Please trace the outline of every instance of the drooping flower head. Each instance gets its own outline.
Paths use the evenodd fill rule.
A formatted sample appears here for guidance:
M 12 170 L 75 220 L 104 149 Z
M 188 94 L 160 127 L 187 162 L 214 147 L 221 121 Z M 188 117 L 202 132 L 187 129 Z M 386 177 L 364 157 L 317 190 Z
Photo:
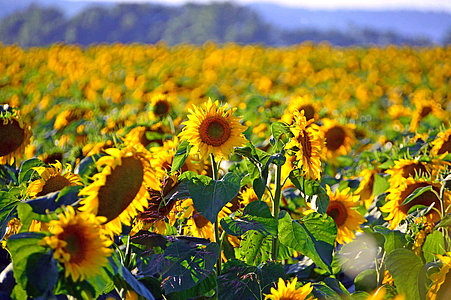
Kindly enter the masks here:
M 87 277 L 95 275 L 99 273 L 102 266 L 106 265 L 109 257 L 113 251 L 109 247 L 112 243 L 103 230 L 100 225 L 104 218 L 100 218 L 88 213 L 75 213 L 73 206 L 67 206 L 65 212 L 59 215 L 59 220 L 50 221 L 49 226 L 49 231 L 53 234 L 42 239 L 42 244 L 49 246 L 53 251 L 54 258 L 64 266 L 66 277 L 72 277 L 73 281 L 83 280 Z
M 265 300 L 269 299 L 274 300 L 305 300 L 303 299 L 311 300 L 314 298 L 309 296 L 312 291 L 313 291 L 313 287 L 310 282 L 299 288 L 296 288 L 297 278 L 296 276 L 293 280 L 285 282 L 282 278 L 279 278 L 278 284 L 276 289 L 272 287 L 271 289 L 271 293 L 265 295 Z
M 69 186 L 80 185 L 82 184 L 79 175 L 72 173 L 72 168 L 68 163 L 64 170 L 61 163 L 58 160 L 56 163 L 52 164 L 48 167 L 35 167 L 34 170 L 36 170 L 41 178 L 31 182 L 27 189 L 27 193 L 29 197 L 33 198 L 43 196 L 49 193 L 56 192 L 61 190 L 65 187 Z
M 97 163 L 97 167 L 104 167 L 101 172 L 93 176 L 94 182 L 82 190 L 79 194 L 86 197 L 81 202 L 82 207 L 79 210 L 90 212 L 98 216 L 102 216 L 106 218 L 105 227 L 110 233 L 117 234 L 121 233 L 122 229 L 122 223 L 126 225 L 130 225 L 130 221 L 134 217 L 148 205 L 148 197 L 147 186 L 151 186 L 153 178 L 150 171 L 149 154 L 145 148 L 129 146 L 121 150 L 114 148 L 104 150 L 108 155 L 100 158 Z
M 431 152 L 434 156 L 438 156 L 451 153 L 451 128 L 447 130 L 438 134 L 435 140 L 431 143 L 433 147 L 432 146 Z
M 319 127 L 313 123 L 313 120 L 307 121 L 304 115 L 304 111 L 294 111 L 294 125 L 291 129 L 294 136 L 287 145 L 287 148 L 294 148 L 296 152 L 296 158 L 299 162 L 298 165 L 305 177 L 313 179 L 319 179 L 321 172 L 321 154 L 324 144 L 324 142 L 319 132 Z
M 25 151 L 26 146 L 30 143 L 31 135 L 31 131 L 28 125 L 25 124 L 20 117 L 19 112 L 11 108 L 7 105 L 0 106 L 0 164 L 5 164 L 7 163 L 12 164 L 16 160 L 22 157 Z
M 414 179 L 410 177 L 404 180 L 403 184 L 399 185 L 391 185 L 387 192 L 389 193 L 386 198 L 387 201 L 385 205 L 381 207 L 381 211 L 389 214 L 385 218 L 390 224 L 390 229 L 393 229 L 397 227 L 401 221 L 405 219 L 410 209 L 417 205 L 422 205 L 427 207 L 432 206 L 440 212 L 441 207 L 440 200 L 437 196 L 440 190 L 440 185 L 424 179 Z M 415 199 L 408 203 L 403 205 L 403 203 L 409 195 L 419 188 L 428 187 L 426 186 L 431 186 L 435 192 L 427 191 L 416 197 Z M 432 208 L 425 216 L 428 222 L 437 222 L 440 218 L 439 214 Z M 449 205 L 450 199 L 450 194 L 447 190 L 444 195 L 445 197 L 446 206 Z
M 185 126 L 180 134 L 181 139 L 188 140 L 193 147 L 192 151 L 196 152 L 200 152 L 201 157 L 205 159 L 212 153 L 216 156 L 227 158 L 232 153 L 234 148 L 245 144 L 246 140 L 243 134 L 246 128 L 240 124 L 239 119 L 232 114 L 237 108 L 232 108 L 228 109 L 228 105 L 220 106 L 219 101 L 212 102 L 210 98 L 202 107 L 196 106 L 189 110 L 188 121 L 184 122 Z
M 355 232 L 361 231 L 360 226 L 362 224 L 366 221 L 362 215 L 353 208 L 357 206 L 359 201 L 359 196 L 355 196 L 350 193 L 350 189 L 349 187 L 341 191 L 337 189 L 334 194 L 328 185 L 325 186 L 330 200 L 326 214 L 334 219 L 337 227 L 337 243 L 342 244 L 351 242 L 355 237 Z

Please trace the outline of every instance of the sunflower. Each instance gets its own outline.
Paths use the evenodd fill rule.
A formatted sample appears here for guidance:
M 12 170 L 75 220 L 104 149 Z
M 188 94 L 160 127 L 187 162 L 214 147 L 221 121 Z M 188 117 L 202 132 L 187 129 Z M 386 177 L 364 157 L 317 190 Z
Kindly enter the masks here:
M 301 169 L 304 176 L 311 179 L 319 179 L 321 172 L 321 160 L 320 158 L 322 149 L 324 145 L 324 141 L 319 133 L 319 127 L 313 123 L 313 120 L 307 121 L 304 115 L 304 111 L 296 111 L 293 113 L 294 117 L 294 126 L 290 129 L 294 136 L 286 147 L 289 148 L 296 148 L 296 158 L 299 162 L 297 166 Z
M 446 255 L 437 255 L 443 264 L 439 272 L 435 273 L 430 276 L 433 282 L 427 293 L 427 299 L 432 300 L 444 300 L 449 299 L 449 295 L 451 294 L 451 272 L 448 271 L 451 269 L 451 252 L 447 252 Z
M 311 297 L 307 297 L 312 293 L 313 289 L 310 282 L 306 284 L 300 288 L 296 288 L 297 278 L 296 276 L 291 282 L 289 281 L 285 282 L 282 278 L 279 278 L 277 289 L 271 287 L 271 293 L 265 295 L 265 300 L 269 299 L 276 300 L 302 300 L 306 299 L 310 300 L 315 298 Z
M 444 155 L 451 153 L 451 129 L 439 133 L 436 138 L 431 144 L 432 144 L 431 154 L 435 156 Z
M 165 126 L 159 122 L 159 123 L 151 125 L 142 126 L 138 126 L 132 129 L 125 135 L 124 142 L 130 144 L 134 144 L 138 143 L 145 147 L 149 146 L 151 144 L 157 144 L 161 146 L 164 144 L 163 138 L 164 136 L 171 133 L 171 129 Z
M 430 114 L 442 120 L 446 119 L 446 112 L 442 109 L 440 105 L 433 100 L 429 99 L 427 100 L 416 97 L 414 100 L 415 106 L 415 110 L 413 113 L 412 118 L 409 129 L 412 133 L 413 132 L 417 131 L 419 125 L 422 120 Z
M 172 109 L 171 98 L 166 95 L 161 93 L 157 93 L 152 96 L 150 102 L 151 109 L 149 115 L 151 120 L 159 118 L 166 116 L 170 113 Z
M 8 222 L 3 238 L 1 241 L 1 244 L 2 248 L 5 248 L 6 246 L 7 239 L 12 235 L 19 233 L 20 227 L 21 229 L 22 224 L 18 218 L 13 218 L 8 221 Z
M 373 169 L 374 170 L 367 169 L 363 169 L 358 176 L 363 178 L 360 182 L 359 187 L 355 190 L 355 194 L 360 196 L 360 200 L 365 206 L 368 209 L 371 205 L 374 199 L 373 192 L 373 188 L 375 180 L 375 176 L 377 173 L 377 171 Z
M 251 202 L 255 201 L 259 201 L 258 197 L 255 192 L 253 188 L 249 188 L 245 187 L 240 191 L 239 202 L 239 206 L 240 208 L 244 208 Z M 272 206 L 272 202 L 267 189 L 265 189 L 265 191 L 263 195 L 261 200 L 268 204 L 270 210 Z
M 386 198 L 387 202 L 381 208 L 382 212 L 388 213 L 387 217 L 384 219 L 390 222 L 390 229 L 396 228 L 402 220 L 406 218 L 407 214 L 412 207 L 418 205 L 423 205 L 428 207 L 433 204 L 434 208 L 440 211 L 441 207 L 440 200 L 433 191 L 427 191 L 422 194 L 409 203 L 402 205 L 406 198 L 418 188 L 426 187 L 431 185 L 436 193 L 439 193 L 440 189 L 440 185 L 423 179 L 416 180 L 410 177 L 404 180 L 403 184 L 399 185 L 390 185 L 390 188 L 386 191 L 389 193 Z M 430 210 L 426 216 L 427 222 L 435 222 L 439 220 L 441 216 L 434 210 Z M 446 207 L 450 201 L 450 192 L 446 191 L 445 195 Z
M 307 121 L 314 120 L 319 120 L 319 112 L 320 108 L 319 102 L 314 102 L 313 96 L 309 95 L 305 95 L 303 96 L 299 96 L 291 98 L 287 107 L 284 113 L 281 118 L 282 121 L 290 124 L 293 120 L 293 113 L 296 111 L 304 111 L 304 114 Z
M 155 232 L 162 234 L 165 234 L 166 228 L 166 220 L 169 220 L 169 225 L 173 225 L 175 222 L 179 208 L 173 209 L 178 199 L 174 200 L 166 201 L 165 198 L 175 191 L 179 183 L 176 176 L 166 176 L 160 180 L 161 184 L 158 186 L 153 182 L 151 186 L 148 187 L 149 198 L 147 207 L 137 215 L 133 225 L 132 233 L 134 234 L 140 230 L 148 230 L 153 227 Z
M 350 193 L 350 189 L 349 187 L 341 191 L 337 189 L 334 194 L 328 185 L 325 186 L 330 200 L 326 214 L 333 218 L 337 227 L 337 243 L 342 244 L 351 242 L 355 237 L 355 232 L 361 232 L 360 225 L 364 223 L 367 220 L 355 210 L 353 208 L 357 206 L 359 201 L 359 196 L 355 196 Z
M 72 173 L 72 169 L 70 165 L 66 164 L 64 171 L 62 165 L 58 160 L 56 163 L 52 164 L 48 167 L 37 167 L 33 168 L 38 173 L 41 178 L 31 182 L 27 189 L 27 193 L 29 197 L 34 198 L 46 195 L 46 194 L 59 191 L 68 186 L 82 185 L 79 175 Z
M 26 146 L 30 144 L 31 136 L 31 132 L 30 127 L 23 122 L 20 117 L 18 111 L 12 109 L 7 105 L 0 106 L 0 164 L 12 164 L 16 160 L 22 157 L 25 151 Z
M 406 178 L 413 178 L 426 176 L 430 176 L 434 168 L 434 164 L 420 161 L 417 159 L 410 160 L 406 159 L 400 159 L 395 161 L 395 165 L 385 172 L 391 176 L 388 180 L 391 186 L 396 186 L 402 184 Z
M 104 166 L 103 170 L 99 173 L 93 176 L 94 182 L 80 191 L 79 195 L 87 197 L 80 201 L 82 206 L 79 210 L 91 212 L 98 216 L 102 216 L 106 218 L 105 227 L 110 234 L 120 234 L 122 230 L 122 224 L 129 225 L 132 218 L 147 207 L 149 196 L 146 188 L 153 183 L 152 174 L 150 171 L 149 154 L 145 148 L 137 146 L 128 146 L 121 150 L 114 148 L 104 150 L 108 155 L 100 158 L 96 165 L 100 167 Z
M 107 258 L 113 251 L 108 247 L 113 243 L 107 237 L 101 228 L 100 224 L 103 218 L 96 217 L 92 214 L 84 213 L 75 213 L 73 207 L 67 206 L 65 212 L 59 215 L 59 219 L 50 221 L 49 226 L 49 230 L 53 235 L 44 237 L 41 243 L 50 247 L 53 251 L 54 258 L 64 265 L 65 273 L 66 277 L 72 277 L 73 281 L 83 280 L 87 277 L 98 274 L 103 266 L 107 264 L 108 260 Z
M 345 155 L 350 152 L 351 148 L 355 141 L 352 125 L 343 125 L 334 120 L 328 119 L 323 119 L 323 124 L 320 128 L 323 140 L 325 140 L 325 156 L 330 159 L 334 159 L 338 156 Z
M 218 101 L 212 102 L 210 98 L 202 107 L 195 106 L 189 110 L 188 121 L 184 122 L 185 126 L 180 134 L 181 139 L 187 139 L 193 147 L 194 152 L 200 152 L 201 157 L 207 158 L 210 153 L 227 158 L 233 152 L 233 148 L 244 145 L 246 141 L 243 133 L 246 128 L 240 124 L 239 119 L 232 115 L 236 108 L 228 109 L 228 105 L 220 106 Z

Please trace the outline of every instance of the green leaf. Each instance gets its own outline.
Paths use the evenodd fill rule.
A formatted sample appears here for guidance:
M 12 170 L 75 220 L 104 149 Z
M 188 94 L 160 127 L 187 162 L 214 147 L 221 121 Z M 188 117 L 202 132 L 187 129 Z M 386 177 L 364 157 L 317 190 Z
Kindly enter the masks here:
M 164 259 L 161 266 L 162 286 L 167 293 L 178 292 L 190 289 L 201 283 L 201 281 L 210 276 L 214 271 L 214 267 L 220 254 L 219 246 L 215 243 L 210 243 L 204 248 L 193 247 L 182 241 L 176 241 L 168 246 L 164 252 Z
M 240 187 L 240 177 L 232 173 L 228 173 L 220 180 L 213 180 L 206 176 L 198 176 L 190 180 L 188 184 L 188 190 L 190 195 L 193 200 L 194 206 L 198 212 L 212 223 L 216 222 L 219 211 L 238 194 Z
M 420 187 L 416 189 L 405 199 L 401 205 L 405 205 L 409 203 L 424 193 L 429 191 L 433 191 L 433 187 L 430 185 L 431 186 Z
M 265 261 L 269 260 L 271 255 L 271 248 L 272 240 L 271 236 L 266 235 L 259 232 L 255 230 L 250 230 L 245 233 L 242 237 L 240 244 L 240 259 L 244 261 L 245 263 L 256 266 Z
M 281 243 L 309 257 L 320 267 L 331 272 L 332 254 L 337 233 L 336 225 L 334 221 L 331 217 L 317 213 L 312 213 L 304 217 L 299 221 L 292 220 L 290 216 L 284 212 L 282 212 L 283 217 L 279 221 L 279 239 Z
M 311 201 L 311 205 L 313 209 L 317 212 L 321 214 L 325 214 L 329 205 L 329 197 L 327 194 L 326 190 L 322 187 L 320 186 L 319 192 L 316 197 L 313 197 Z
M 438 227 L 450 227 L 451 225 L 451 213 L 448 214 L 441 220 L 437 226 Z
M 423 276 L 421 275 L 423 268 L 423 263 L 420 257 L 410 250 L 406 249 L 394 249 L 386 258 L 386 265 L 394 280 L 396 286 L 399 292 L 400 293 L 405 295 L 406 299 L 419 300 L 425 299 L 425 284 L 422 279 Z
M 288 124 L 281 122 L 275 122 L 271 124 L 271 132 L 275 140 L 278 141 L 279 139 L 283 139 L 285 142 L 285 143 L 289 140 L 287 139 L 293 137 L 293 133 L 291 132 L 290 127 Z
M 19 171 L 19 175 L 18 178 L 19 184 L 23 182 L 27 182 L 31 177 L 32 173 L 36 171 L 32 169 L 35 167 L 39 167 L 44 165 L 44 162 L 37 158 L 33 158 L 28 160 L 27 160 L 22 163 Z
M 21 202 L 15 198 L 16 197 L 11 196 L 8 192 L 0 191 L 0 240 L 2 240 L 6 232 L 7 226 L 9 221 L 15 213 L 16 206 Z
M 258 266 L 250 266 L 241 261 L 233 259 L 225 263 L 222 274 L 217 278 L 218 286 L 218 298 L 222 300 L 249 299 L 255 299 L 262 300 L 265 294 L 269 294 L 271 287 L 275 288 L 279 278 L 285 279 L 285 273 L 283 267 L 279 264 L 272 262 Z
M 29 205 L 34 203 L 30 201 L 26 203 L 22 202 L 17 205 L 17 210 L 19 219 L 21 220 L 22 224 L 20 231 L 20 232 L 24 232 L 28 231 L 33 220 L 36 220 L 44 222 L 49 222 L 49 221 L 57 219 L 57 217 L 56 213 L 50 214 L 42 213 L 44 214 L 34 212 L 33 206 Z
M 192 146 L 187 140 L 183 140 L 178 146 L 175 154 L 174 155 L 171 167 L 171 173 L 172 173 L 180 169 L 184 164 L 186 160 L 189 155 L 190 150 Z
M 255 230 L 263 234 L 268 235 L 277 235 L 277 227 L 275 219 L 272 216 L 270 210 L 268 206 L 265 202 L 261 201 L 253 201 L 246 206 L 242 217 L 238 219 L 234 219 L 230 217 L 223 218 L 220 222 L 222 227 L 228 234 L 236 236 L 240 236 L 250 230 Z
M 357 275 L 354 281 L 356 291 L 365 291 L 370 292 L 374 291 L 377 287 L 377 273 L 375 269 L 369 269 L 363 271 Z
M 289 173 L 289 178 L 294 185 L 306 195 L 311 196 L 318 194 L 321 192 L 321 187 L 320 183 L 316 180 L 307 179 L 303 177 L 300 169 L 294 169 Z
M 446 252 L 444 238 L 441 232 L 437 231 L 432 232 L 434 233 L 428 235 L 426 238 L 422 248 L 423 254 L 426 261 L 426 263 L 432 262 L 436 258 L 436 254 L 444 255 Z
M 384 236 L 385 240 L 384 245 L 384 249 L 388 255 L 390 253 L 395 249 L 402 248 L 406 245 L 407 241 L 405 238 L 405 234 L 400 231 L 396 230 L 390 230 L 382 226 L 375 226 L 373 231 L 381 233 Z
M 372 196 L 376 196 L 385 192 L 390 186 L 386 177 L 384 177 L 378 174 L 376 174 L 374 179 L 374 183 L 373 187 Z
M 46 248 L 40 245 L 39 243 L 45 235 L 41 233 L 33 232 L 28 232 L 9 236 L 7 246 L 11 254 L 14 267 L 14 276 L 18 284 L 27 292 L 28 296 L 34 297 L 38 297 L 51 290 L 56 283 L 58 278 L 58 270 L 57 263 L 53 258 L 53 254 L 48 252 Z

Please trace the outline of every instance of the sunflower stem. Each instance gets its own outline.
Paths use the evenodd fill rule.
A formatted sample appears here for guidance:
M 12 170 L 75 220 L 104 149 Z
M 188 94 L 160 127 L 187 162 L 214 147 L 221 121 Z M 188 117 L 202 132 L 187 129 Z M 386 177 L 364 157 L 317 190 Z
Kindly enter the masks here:
M 281 166 L 276 164 L 275 185 L 276 189 L 273 201 L 272 212 L 276 222 L 276 227 L 278 230 L 278 224 L 279 222 L 278 217 L 280 209 L 281 189 Z M 272 240 L 272 260 L 277 260 L 278 253 L 278 231 L 277 234 Z
M 445 190 L 445 186 L 444 181 L 441 186 L 440 193 L 441 212 L 441 218 L 442 220 L 445 216 L 446 215 L 445 208 L 446 203 L 445 202 L 445 196 L 444 194 Z M 446 251 L 449 251 L 448 236 L 448 232 L 447 228 L 441 228 L 442 233 L 444 241 L 444 244 Z
M 219 276 L 221 272 L 221 261 L 222 245 L 222 241 L 219 234 L 219 223 L 217 217 L 214 223 L 214 236 L 215 240 L 214 240 L 219 246 L 220 250 L 220 254 L 216 265 L 217 271 L 217 276 Z M 219 180 L 218 167 L 218 166 L 215 160 L 213 153 L 210 154 L 212 170 L 213 180 Z

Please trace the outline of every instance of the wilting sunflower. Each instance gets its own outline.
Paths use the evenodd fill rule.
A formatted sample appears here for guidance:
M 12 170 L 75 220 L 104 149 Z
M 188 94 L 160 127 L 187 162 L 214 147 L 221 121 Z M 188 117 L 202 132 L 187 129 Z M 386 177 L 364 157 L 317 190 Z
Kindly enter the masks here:
M 337 227 L 337 243 L 342 244 L 351 242 L 355 237 L 355 232 L 361 231 L 360 226 L 367 220 L 362 215 L 352 208 L 357 207 L 359 200 L 359 196 L 355 196 L 350 193 L 350 189 L 349 187 L 341 191 L 337 189 L 334 194 L 328 185 L 325 186 L 330 200 L 328 208 L 326 212 L 329 216 L 333 218 Z
M 18 111 L 12 109 L 7 105 L 0 106 L 0 164 L 12 164 L 16 160 L 22 157 L 25 151 L 26 146 L 30 143 L 31 135 L 31 131 L 28 125 L 23 122 L 20 117 Z
M 400 159 L 395 161 L 395 165 L 385 172 L 391 176 L 388 180 L 392 187 L 399 185 L 403 183 L 405 179 L 410 177 L 413 178 L 425 176 L 430 176 L 433 170 L 434 166 L 432 162 L 426 163 L 428 162 L 423 162 L 418 159 L 408 160 L 410 159 Z
M 161 93 L 157 93 L 151 97 L 150 104 L 150 118 L 151 120 L 159 118 L 166 116 L 170 113 L 172 108 L 171 99 L 169 96 Z
M 106 218 L 105 227 L 109 233 L 118 234 L 122 232 L 122 224 L 129 225 L 132 218 L 147 207 L 149 197 L 146 186 L 150 186 L 152 182 L 152 174 L 150 171 L 149 154 L 146 148 L 129 146 L 121 150 L 114 148 L 104 150 L 108 155 L 100 158 L 97 163 L 97 167 L 104 167 L 101 172 L 93 176 L 94 182 L 80 191 L 79 195 L 88 196 L 81 201 L 82 206 L 80 210 L 93 213 L 98 216 L 102 216 Z
M 175 222 L 180 209 L 180 205 L 176 206 L 176 201 L 185 199 L 186 195 L 181 192 L 180 197 L 170 200 L 166 198 L 174 193 L 179 192 L 178 187 L 180 182 L 178 182 L 177 176 L 167 176 L 165 175 L 153 182 L 148 188 L 149 197 L 148 206 L 136 216 L 133 226 L 132 233 L 136 233 L 140 230 L 149 230 L 152 226 L 155 232 L 161 234 L 165 234 L 166 230 L 166 220 L 169 221 L 169 225 L 173 225 Z
M 444 300 L 449 299 L 449 295 L 451 294 L 451 272 L 448 271 L 451 269 L 451 252 L 447 252 L 446 255 L 437 255 L 443 264 L 439 272 L 435 273 L 430 276 L 433 282 L 430 288 L 427 293 L 427 300 Z
M 212 102 L 210 98 L 202 107 L 195 106 L 189 110 L 188 121 L 184 122 L 185 126 L 180 134 L 181 139 L 187 139 L 193 147 L 194 153 L 199 151 L 202 158 L 207 158 L 210 153 L 212 153 L 219 157 L 227 157 L 233 152 L 233 148 L 244 145 L 246 141 L 243 133 L 246 128 L 240 124 L 239 119 L 232 115 L 236 108 L 228 109 L 228 105 L 220 106 L 219 101 Z
M 373 170 L 367 169 L 363 169 L 358 176 L 363 178 L 360 182 L 359 187 L 355 190 L 355 194 L 360 196 L 360 200 L 365 206 L 368 209 L 371 205 L 374 199 L 373 192 L 373 188 L 375 180 L 375 176 L 377 172 L 374 168 Z
M 319 102 L 315 102 L 311 95 L 305 95 L 303 96 L 298 96 L 290 99 L 290 101 L 281 119 L 284 122 L 291 124 L 293 120 L 294 115 L 292 114 L 296 111 L 304 111 L 304 114 L 307 121 L 314 120 L 319 120 L 319 112 L 320 108 Z
M 53 235 L 44 237 L 41 243 L 48 246 L 54 250 L 53 254 L 55 259 L 64 265 L 65 273 L 66 277 L 72 277 L 73 281 L 83 280 L 87 277 L 98 274 L 102 266 L 106 265 L 109 257 L 113 251 L 109 247 L 112 243 L 101 228 L 100 224 L 103 218 L 96 217 L 92 214 L 86 213 L 75 213 L 73 207 L 67 206 L 65 212 L 59 215 L 59 219 L 50 221 L 49 226 L 49 230 Z
M 33 168 L 38 173 L 41 178 L 31 182 L 27 189 L 27 193 L 29 197 L 33 198 L 43 196 L 49 193 L 59 191 L 68 186 L 82 185 L 79 175 L 72 173 L 72 169 L 70 165 L 66 164 L 64 171 L 62 165 L 58 160 L 56 163 L 52 164 L 48 167 L 37 167 Z
M 401 204 L 406 200 L 406 198 L 418 188 L 426 187 L 431 185 L 436 193 L 438 194 L 440 190 L 440 185 L 436 183 L 433 183 L 423 179 L 416 180 L 410 177 L 404 180 L 403 184 L 393 186 L 391 185 L 387 192 L 389 193 L 386 198 L 387 201 L 385 205 L 380 208 L 382 212 L 388 213 L 388 216 L 384 219 L 390 222 L 390 229 L 396 228 L 402 220 L 406 218 L 407 214 L 412 207 L 418 205 L 423 205 L 428 207 L 434 204 L 433 207 L 439 211 L 441 208 L 440 199 L 431 191 L 427 191 L 417 197 L 412 201 L 404 205 Z M 432 208 L 425 217 L 428 222 L 435 222 L 439 220 L 441 216 Z M 445 198 L 446 206 L 449 205 L 450 199 L 450 194 L 447 190 L 445 193 Z
M 321 172 L 321 161 L 320 157 L 324 144 L 324 142 L 319 132 L 319 127 L 313 123 L 313 120 L 307 121 L 304 115 L 304 111 L 296 111 L 293 113 L 294 117 L 294 126 L 290 129 L 294 136 L 286 147 L 288 148 L 294 148 L 296 152 L 295 154 L 298 161 L 298 166 L 302 171 L 303 175 L 308 178 L 315 179 L 319 179 Z
M 353 132 L 353 125 L 343 125 L 334 120 L 328 119 L 323 119 L 323 126 L 320 127 L 320 131 L 325 142 L 325 153 L 327 158 L 332 159 L 342 155 L 349 153 L 355 141 L 355 138 Z
M 265 300 L 269 299 L 274 300 L 302 300 L 306 299 L 308 300 L 315 299 L 312 297 L 308 297 L 313 290 L 310 282 L 299 288 L 296 288 L 297 278 L 296 276 L 291 282 L 289 281 L 285 282 L 282 278 L 279 278 L 277 289 L 271 287 L 271 293 L 265 295 Z
M 443 155 L 447 153 L 451 153 L 451 129 L 439 133 L 436 138 L 431 144 L 432 144 L 431 154 L 435 156 Z

